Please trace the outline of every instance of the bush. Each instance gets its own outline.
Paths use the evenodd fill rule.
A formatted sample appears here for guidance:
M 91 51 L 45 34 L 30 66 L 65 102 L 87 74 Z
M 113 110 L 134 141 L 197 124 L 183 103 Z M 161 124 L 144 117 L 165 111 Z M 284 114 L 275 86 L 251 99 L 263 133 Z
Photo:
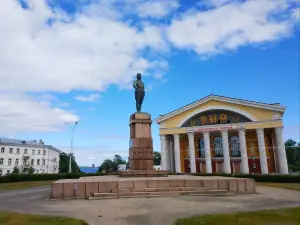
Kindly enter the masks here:
M 69 179 L 76 179 L 81 177 L 90 176 L 99 176 L 108 175 L 110 174 L 96 173 L 59 173 L 57 174 L 11 174 L 4 176 L 0 176 L 0 183 L 18 182 L 27 181 L 41 181 L 50 180 Z
M 195 176 L 223 176 L 227 177 L 246 178 L 251 178 L 255 180 L 257 182 L 265 182 L 284 183 L 300 183 L 300 175 L 289 175 L 273 174 L 275 175 L 270 174 L 266 175 L 252 174 L 232 174 L 216 173 L 208 174 L 196 173 Z

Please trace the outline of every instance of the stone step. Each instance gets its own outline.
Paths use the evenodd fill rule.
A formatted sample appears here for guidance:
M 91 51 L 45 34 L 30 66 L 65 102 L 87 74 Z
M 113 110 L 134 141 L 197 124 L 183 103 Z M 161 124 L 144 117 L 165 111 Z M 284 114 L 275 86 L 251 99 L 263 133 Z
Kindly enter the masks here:
M 209 190 L 208 188 L 204 187 L 169 187 L 171 188 L 165 187 L 167 188 L 138 188 L 134 189 L 130 188 L 126 189 L 114 189 L 113 188 L 112 193 L 122 193 L 139 192 L 160 192 L 177 191 L 198 191 L 202 190 L 206 191 Z
M 202 196 L 225 196 L 233 194 L 231 193 L 230 193 L 226 190 L 195 190 L 191 191 L 166 191 L 146 192 L 129 192 L 109 193 L 94 193 L 93 197 L 88 198 L 92 200 L 95 199 L 109 199 L 124 198 L 145 197 L 152 197 L 173 196 L 181 195 Z

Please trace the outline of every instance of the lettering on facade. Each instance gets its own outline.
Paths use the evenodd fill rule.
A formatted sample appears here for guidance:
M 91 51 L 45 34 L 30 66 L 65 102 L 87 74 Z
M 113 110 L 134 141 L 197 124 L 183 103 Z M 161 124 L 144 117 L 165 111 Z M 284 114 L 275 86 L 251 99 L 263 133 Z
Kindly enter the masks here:
M 183 127 L 187 127 L 200 126 L 207 125 L 222 124 L 241 123 L 248 122 L 252 122 L 250 119 L 244 116 L 229 110 L 210 110 L 203 112 L 194 116 L 187 121 L 183 124 Z

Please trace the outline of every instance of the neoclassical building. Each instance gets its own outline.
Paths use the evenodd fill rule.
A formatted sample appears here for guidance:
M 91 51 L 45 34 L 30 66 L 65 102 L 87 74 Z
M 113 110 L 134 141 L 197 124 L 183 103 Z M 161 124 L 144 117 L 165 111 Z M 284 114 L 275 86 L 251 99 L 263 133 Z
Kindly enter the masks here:
M 273 173 L 288 174 L 288 169 L 283 134 L 283 126 L 282 117 L 286 108 L 278 103 L 270 104 L 213 95 L 210 95 L 197 101 L 173 111 L 167 114 L 159 116 L 156 121 L 160 126 L 161 148 L 161 167 L 172 172 L 183 173 L 212 173 L 216 172 L 233 173 L 253 173 L 264 174 Z

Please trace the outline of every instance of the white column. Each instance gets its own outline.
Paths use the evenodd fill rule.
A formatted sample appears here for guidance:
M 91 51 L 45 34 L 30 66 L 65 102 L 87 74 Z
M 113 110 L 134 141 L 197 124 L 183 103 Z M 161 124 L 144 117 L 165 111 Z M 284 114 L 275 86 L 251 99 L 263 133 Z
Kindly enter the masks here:
M 165 153 L 166 161 L 166 165 L 165 170 L 171 171 L 170 170 L 170 141 L 168 137 L 166 137 L 166 155 Z
M 190 162 L 190 172 L 192 173 L 196 173 L 196 169 L 195 156 L 195 149 L 194 136 L 194 132 L 190 132 L 188 133 L 189 145 L 189 154 L 190 158 L 189 156 Z
M 175 172 L 177 173 L 181 173 L 181 167 L 180 150 L 180 145 L 179 134 L 174 134 L 174 151 L 175 155 L 174 153 L 175 163 Z
M 228 130 L 224 130 L 220 133 L 222 133 L 222 138 L 223 154 L 224 158 L 223 171 L 225 173 L 231 173 L 230 158 L 229 148 L 228 137 Z
M 167 146 L 166 135 L 160 135 L 161 145 L 161 170 L 166 170 L 167 166 L 166 158 Z
M 241 155 L 242 171 L 240 172 L 247 174 L 249 174 L 249 168 L 248 159 L 246 143 L 245 130 L 246 129 L 242 129 L 244 128 L 238 130 L 239 136 L 240 147 Z
M 210 141 L 210 136 L 209 132 L 203 132 L 204 138 L 205 155 L 206 165 L 206 173 L 212 173 L 212 167 L 211 158 Z
M 173 172 L 174 172 L 174 144 L 173 139 L 170 135 L 169 140 L 169 151 L 170 155 L 169 155 L 170 157 L 170 161 L 169 159 L 170 163 L 170 171 Z
M 277 151 L 276 153 L 277 159 L 279 166 L 279 172 L 282 174 L 287 174 L 289 173 L 288 168 L 286 153 L 284 141 L 283 134 L 283 127 L 277 127 L 276 129 L 275 127 L 276 139 L 276 147 Z
M 258 144 L 260 157 L 261 173 L 264 174 L 268 174 L 268 168 L 266 152 L 265 146 L 264 133 L 264 129 L 260 128 L 256 130 L 258 140 Z

